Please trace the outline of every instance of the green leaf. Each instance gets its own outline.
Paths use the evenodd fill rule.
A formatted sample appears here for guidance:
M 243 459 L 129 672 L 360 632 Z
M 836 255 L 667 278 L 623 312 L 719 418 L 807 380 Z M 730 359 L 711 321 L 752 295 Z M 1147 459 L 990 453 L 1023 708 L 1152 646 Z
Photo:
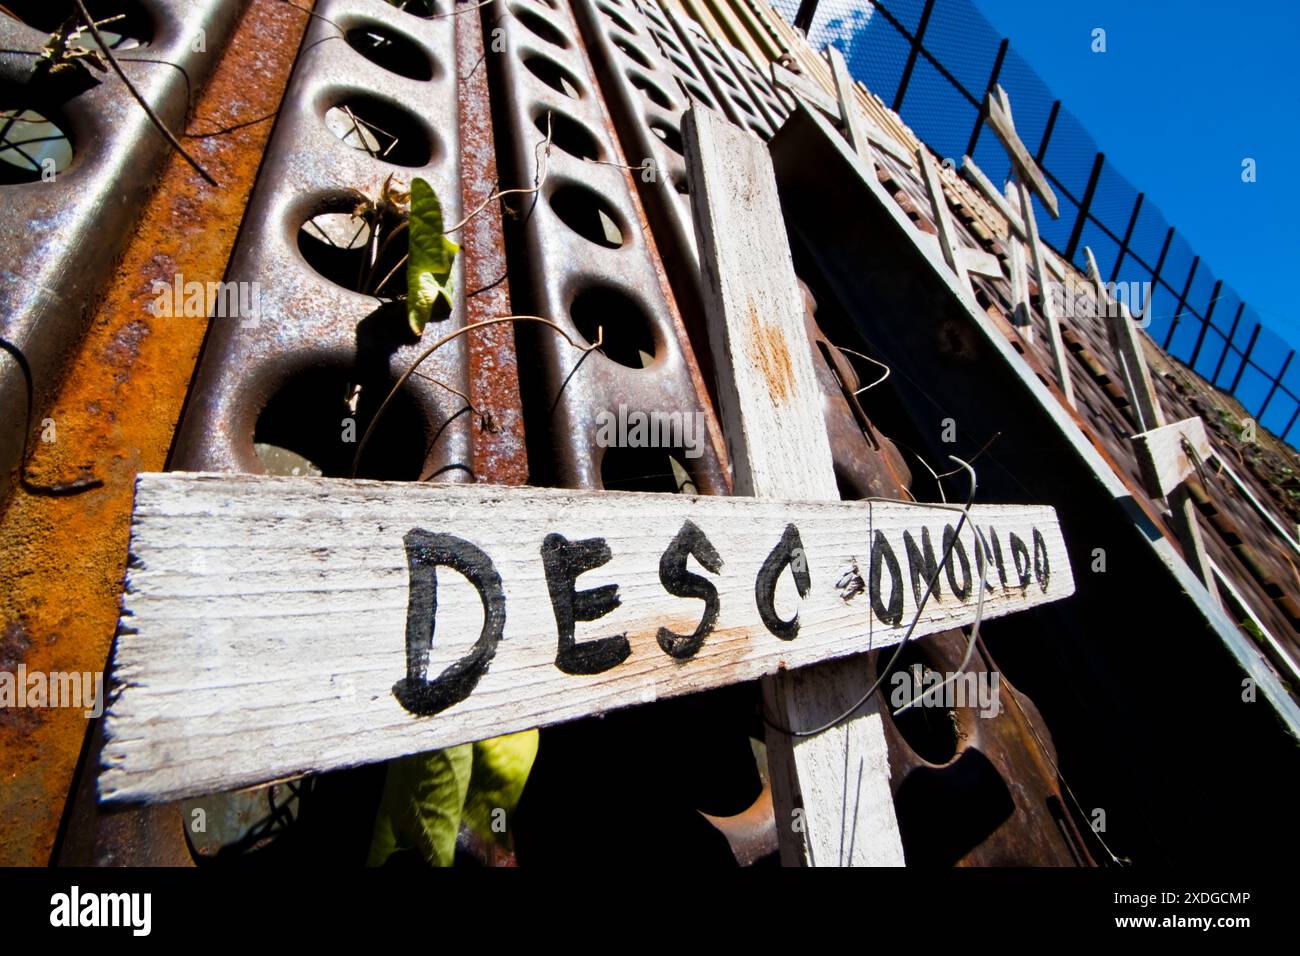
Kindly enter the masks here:
M 409 257 L 407 269 L 407 298 L 408 320 L 413 331 L 418 335 L 422 333 L 439 298 L 444 298 L 449 309 L 452 305 L 452 269 L 459 246 L 445 237 L 441 205 L 429 183 L 418 177 L 413 179 L 410 194 L 409 235 Z
M 473 745 L 474 759 L 470 785 L 464 811 L 464 818 L 467 825 L 482 837 L 496 841 L 507 849 L 513 849 L 509 825 L 536 756 L 538 745 L 538 731 L 534 729 L 477 742 Z
M 427 862 L 435 866 L 450 866 L 454 858 L 456 838 L 459 830 L 474 759 L 473 745 L 466 744 L 441 750 L 399 758 L 389 763 L 380 807 L 377 815 L 367 865 L 380 866 L 394 853 L 401 850 L 417 849 Z

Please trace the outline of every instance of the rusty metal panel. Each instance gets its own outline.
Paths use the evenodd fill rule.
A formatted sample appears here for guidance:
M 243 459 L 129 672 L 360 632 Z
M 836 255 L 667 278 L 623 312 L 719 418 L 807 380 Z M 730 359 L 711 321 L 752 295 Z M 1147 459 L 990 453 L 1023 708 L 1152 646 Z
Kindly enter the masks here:
M 0 498 L 6 494 L 41 412 L 52 398 L 66 364 L 84 332 L 93 305 L 117 259 L 170 148 L 117 75 L 79 67 L 48 73 L 34 71 L 43 46 L 72 10 L 71 2 L 11 2 L 5 6 L 24 22 L 0 13 L 0 111 L 9 111 L 0 123 L 10 159 L 22 148 L 31 162 L 0 162 L 0 202 L 7 211 L 0 228 L 0 246 L 7 251 L 0 284 L 0 406 L 7 410 L 0 425 Z M 128 18 L 103 28 L 119 30 L 117 43 L 105 36 L 135 87 L 173 131 L 185 119 L 193 89 L 202 86 L 218 58 L 204 51 L 223 46 L 244 2 L 143 0 L 123 7 Z M 33 122 L 29 109 L 53 123 L 57 130 Z M 98 13 L 113 4 L 91 4 Z M 31 136 L 18 131 L 31 124 Z
M 347 477 L 360 438 L 392 384 L 421 352 L 420 341 L 408 331 L 404 306 L 393 298 L 406 289 L 401 271 L 385 282 L 381 274 L 404 253 L 405 236 L 400 233 L 382 259 L 372 232 L 353 242 L 362 225 L 348 218 L 364 203 L 378 203 L 391 177 L 406 187 L 416 175 L 428 180 L 442 201 L 448 226 L 461 217 L 455 28 L 451 18 L 420 19 L 379 0 L 322 0 L 309 28 L 225 280 L 260 291 L 260 314 L 252 320 L 224 318 L 213 322 L 171 464 L 179 469 L 260 472 L 304 459 L 326 476 Z M 387 411 L 357 472 L 360 478 L 465 480 L 470 474 L 469 423 L 460 413 L 467 385 L 465 341 L 460 337 L 439 350 L 405 386 L 401 398 Z M 426 336 L 439 336 L 463 325 L 464 276 L 459 256 L 453 279 L 459 300 L 450 317 L 430 323 Z M 364 56 L 356 32 L 384 40 Z M 363 292 L 362 272 L 370 273 L 370 288 Z M 257 446 L 277 460 L 260 460 Z
M 681 448 L 673 456 L 690 474 L 691 485 L 703 493 L 723 493 L 727 487 L 718 452 L 719 430 L 707 405 L 671 293 L 664 280 L 623 153 L 615 139 L 571 13 L 562 7 L 516 0 L 491 7 L 504 49 L 491 63 L 499 71 L 502 123 L 508 130 L 515 188 L 526 188 L 544 176 L 536 201 L 528 200 L 521 226 L 527 273 L 514 279 L 515 295 L 528 298 L 536 312 L 562 326 L 578 342 L 594 343 L 600 327 L 604 336 L 603 349 L 585 355 L 545 327 L 519 328 L 525 355 L 531 349 L 540 374 L 554 471 L 548 478 L 565 487 L 681 489 L 683 478 L 660 461 L 650 473 L 635 463 L 648 457 L 597 444 L 600 413 L 627 409 L 703 416 L 708 432 L 698 458 L 686 459 Z M 543 160 L 549 118 L 553 146 Z

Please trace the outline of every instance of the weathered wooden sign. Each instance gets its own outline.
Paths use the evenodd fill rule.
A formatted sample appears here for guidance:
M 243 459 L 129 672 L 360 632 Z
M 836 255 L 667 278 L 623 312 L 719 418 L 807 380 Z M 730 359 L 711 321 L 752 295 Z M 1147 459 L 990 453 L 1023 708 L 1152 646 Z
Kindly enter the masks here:
M 936 583 L 912 634 L 916 637 L 973 622 L 982 587 L 984 618 L 999 616 L 1069 596 L 1075 587 L 1055 514 L 1050 507 L 976 506 L 958 533 L 959 511 L 889 502 L 809 502 L 488 486 L 447 486 L 170 472 L 139 476 L 130 563 L 113 676 L 122 686 L 110 709 L 100 788 L 103 799 L 171 799 L 441 747 L 739 681 L 897 643 L 909 627 L 932 576 Z

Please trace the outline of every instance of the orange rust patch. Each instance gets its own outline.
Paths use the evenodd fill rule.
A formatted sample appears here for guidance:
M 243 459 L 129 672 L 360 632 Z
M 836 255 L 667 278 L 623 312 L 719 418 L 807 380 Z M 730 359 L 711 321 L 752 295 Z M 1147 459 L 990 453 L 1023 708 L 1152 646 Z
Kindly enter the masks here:
M 219 136 L 184 141 L 223 186 L 213 190 L 176 154 L 167 161 L 157 189 L 142 211 L 138 226 L 48 416 L 56 422 L 57 442 L 36 444 L 24 475 L 33 486 L 53 485 L 93 475 L 103 486 L 72 497 L 41 497 L 17 487 L 0 522 L 0 565 L 6 569 L 6 587 L 0 590 L 0 633 L 4 633 L 4 668 L 50 671 L 98 671 L 104 668 L 116 625 L 136 473 L 163 468 L 207 324 L 201 319 L 156 319 L 148 313 L 153 278 L 170 283 L 175 273 L 219 277 L 224 271 L 273 123 L 269 119 Z M 80 709 L 40 711 L 40 721 L 0 722 L 0 865 L 44 865 L 49 859 L 87 727 Z M 301 10 L 274 0 L 252 0 L 196 106 L 190 129 L 201 134 L 269 114 L 277 109 L 308 18 Z
M 769 386 L 774 403 L 784 403 L 795 391 L 794 375 L 786 337 L 782 329 L 764 322 L 759 317 L 756 310 L 751 307 L 751 321 L 754 332 L 753 340 L 757 364 Z

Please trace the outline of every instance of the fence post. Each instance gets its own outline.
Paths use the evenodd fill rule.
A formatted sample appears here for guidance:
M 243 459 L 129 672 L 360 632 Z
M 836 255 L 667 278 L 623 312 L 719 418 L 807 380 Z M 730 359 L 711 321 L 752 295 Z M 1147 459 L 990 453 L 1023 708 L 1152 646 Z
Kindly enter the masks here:
M 1211 295 L 1197 340 L 1190 358 L 1187 364 L 1194 372 L 1196 360 L 1202 347 L 1206 334 L 1210 326 L 1213 313 L 1219 297 L 1222 286 L 1222 280 L 1217 280 Z
M 1232 342 L 1241 317 L 1243 313 L 1245 304 L 1244 301 L 1240 303 L 1232 321 L 1223 352 L 1216 366 L 1214 374 L 1211 380 L 1211 384 L 1217 386 L 1217 381 L 1227 356 L 1229 350 L 1232 346 Z
M 1168 352 L 1173 333 L 1176 328 L 1186 304 L 1188 294 L 1199 264 L 1199 256 L 1195 256 L 1174 313 L 1173 322 L 1170 332 L 1166 339 L 1163 348 Z
M 1035 161 L 1042 167 L 1050 138 L 1052 134 L 1061 106 L 1061 102 L 1058 98 L 1052 104 L 1036 156 Z
M 1288 354 L 1281 368 L 1274 379 L 1271 387 L 1265 399 L 1255 417 L 1257 422 L 1262 421 L 1264 414 L 1291 362 L 1295 354 L 1295 350 L 1293 348 Z
M 1079 207 L 1078 217 L 1072 231 L 1065 253 L 1065 260 L 1072 262 L 1080 240 L 1082 232 L 1095 192 L 1100 173 L 1104 162 L 1104 156 L 1103 152 L 1097 152 L 1089 180 Z
M 1128 251 L 1130 241 L 1141 209 L 1144 201 L 1144 193 L 1139 193 L 1136 199 L 1110 279 L 1111 283 L 1117 281 L 1123 260 Z
M 912 39 L 911 49 L 899 82 L 899 86 L 895 96 L 892 108 L 895 113 L 900 113 L 904 95 L 921 48 L 922 41 L 933 9 L 935 0 L 926 0 L 916 32 Z
M 997 85 L 1001 70 L 1009 45 L 1008 39 L 1002 38 L 986 87 L 986 93 L 991 93 Z M 974 157 L 976 147 L 985 116 L 985 104 L 981 102 L 972 131 L 965 155 Z
M 806 36 L 811 27 L 815 15 L 819 0 L 802 0 L 792 24 L 794 28 L 803 32 Z
M 1234 378 L 1233 383 L 1228 391 L 1234 395 L 1249 361 L 1250 356 L 1256 343 L 1261 327 L 1260 323 L 1257 322 L 1249 340 L 1247 347 L 1243 355 L 1241 364 Z

